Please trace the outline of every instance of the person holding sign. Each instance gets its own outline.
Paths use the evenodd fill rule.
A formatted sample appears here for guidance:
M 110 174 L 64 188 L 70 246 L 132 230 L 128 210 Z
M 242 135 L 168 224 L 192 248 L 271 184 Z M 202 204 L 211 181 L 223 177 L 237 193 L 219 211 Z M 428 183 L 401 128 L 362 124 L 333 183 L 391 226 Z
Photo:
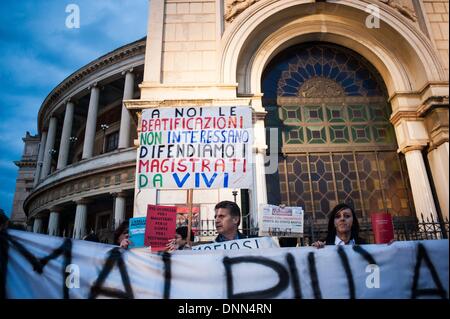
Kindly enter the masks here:
M 215 242 L 222 242 L 231 240 L 242 239 L 247 238 L 243 234 L 238 231 L 240 220 L 241 212 L 239 206 L 235 203 L 231 201 L 223 201 L 218 203 L 215 207 L 215 224 L 218 235 L 215 240 Z
M 115 244 L 119 245 L 121 248 L 128 249 L 128 246 L 132 243 L 129 239 L 129 221 L 123 221 L 116 230 L 114 234 L 114 240 Z
M 170 240 L 166 247 L 166 251 L 171 252 L 175 251 L 176 250 L 188 250 L 192 248 L 187 243 L 188 227 L 186 226 L 181 226 L 176 229 L 176 234 L 174 239 Z M 194 237 L 194 234 L 191 229 L 190 238 L 192 241 Z
M 342 203 L 334 207 L 329 216 L 328 229 L 328 233 L 325 241 L 316 241 L 311 245 L 317 248 L 322 248 L 326 245 L 353 245 L 366 244 L 365 240 L 359 237 L 359 224 L 353 208 L 346 204 Z

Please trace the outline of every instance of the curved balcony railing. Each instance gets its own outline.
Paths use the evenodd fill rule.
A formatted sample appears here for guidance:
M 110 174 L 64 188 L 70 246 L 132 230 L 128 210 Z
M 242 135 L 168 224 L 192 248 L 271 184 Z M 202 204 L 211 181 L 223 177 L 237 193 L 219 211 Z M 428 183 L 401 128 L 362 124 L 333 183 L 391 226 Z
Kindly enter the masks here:
M 133 147 L 125 149 L 117 150 L 75 163 L 53 173 L 41 182 L 29 195 L 24 202 L 24 209 L 27 213 L 29 217 L 53 206 L 98 194 L 111 192 L 115 189 L 133 188 L 134 182 L 134 175 L 136 155 L 136 149 Z
M 136 161 L 136 147 L 132 147 L 126 149 L 118 150 L 93 157 L 89 159 L 86 159 L 68 166 L 63 169 L 56 171 L 45 178 L 33 191 L 33 192 L 37 191 L 46 186 L 53 183 L 57 183 L 57 182 L 75 175 L 84 174 L 89 174 L 89 172 L 98 171 L 106 169 L 113 164 L 116 165 L 122 163 Z

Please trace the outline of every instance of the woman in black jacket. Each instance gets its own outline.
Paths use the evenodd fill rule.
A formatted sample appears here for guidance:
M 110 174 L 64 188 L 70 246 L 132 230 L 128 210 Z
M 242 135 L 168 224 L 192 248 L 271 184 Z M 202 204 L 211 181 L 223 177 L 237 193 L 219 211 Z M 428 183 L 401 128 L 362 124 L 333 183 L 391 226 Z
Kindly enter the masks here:
M 365 240 L 359 237 L 359 223 L 353 208 L 346 204 L 341 203 L 334 207 L 329 216 L 328 229 L 328 233 L 325 241 L 317 241 L 311 245 L 317 248 L 322 248 L 326 245 L 345 245 L 366 244 Z

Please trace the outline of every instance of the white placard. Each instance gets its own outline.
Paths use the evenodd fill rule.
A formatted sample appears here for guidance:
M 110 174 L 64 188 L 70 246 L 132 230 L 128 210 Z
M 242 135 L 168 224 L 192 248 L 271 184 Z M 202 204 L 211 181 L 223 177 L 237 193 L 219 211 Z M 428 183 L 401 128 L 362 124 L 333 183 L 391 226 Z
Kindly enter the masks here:
M 226 106 L 222 107 L 176 107 L 153 109 L 146 109 L 142 112 L 141 129 L 139 136 L 140 145 L 137 153 L 136 174 L 136 194 L 140 190 L 145 188 L 168 189 L 206 189 L 229 188 L 249 188 L 253 181 L 251 168 L 253 139 L 252 132 L 252 111 L 250 107 L 244 106 Z
M 208 244 L 199 245 L 192 247 L 192 250 L 230 250 L 251 249 L 274 248 L 279 247 L 279 246 L 272 237 L 258 237 L 254 238 L 250 238 L 220 242 L 216 242 Z
M 261 219 L 262 223 L 262 234 L 267 234 L 288 236 L 290 235 L 295 236 L 303 234 L 303 230 L 304 212 L 302 207 L 281 207 L 274 205 L 261 205 L 261 209 L 262 215 Z

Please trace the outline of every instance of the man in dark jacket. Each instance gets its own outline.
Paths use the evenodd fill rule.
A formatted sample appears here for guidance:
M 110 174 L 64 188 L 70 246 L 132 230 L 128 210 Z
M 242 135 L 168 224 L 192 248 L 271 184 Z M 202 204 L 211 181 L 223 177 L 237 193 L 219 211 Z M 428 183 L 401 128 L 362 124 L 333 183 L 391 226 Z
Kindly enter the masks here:
M 242 239 L 247 238 L 243 234 L 238 231 L 240 220 L 241 212 L 239 206 L 235 203 L 231 201 L 223 201 L 218 203 L 215 207 L 215 224 L 218 235 L 215 240 L 215 242 L 222 242 L 231 240 Z

